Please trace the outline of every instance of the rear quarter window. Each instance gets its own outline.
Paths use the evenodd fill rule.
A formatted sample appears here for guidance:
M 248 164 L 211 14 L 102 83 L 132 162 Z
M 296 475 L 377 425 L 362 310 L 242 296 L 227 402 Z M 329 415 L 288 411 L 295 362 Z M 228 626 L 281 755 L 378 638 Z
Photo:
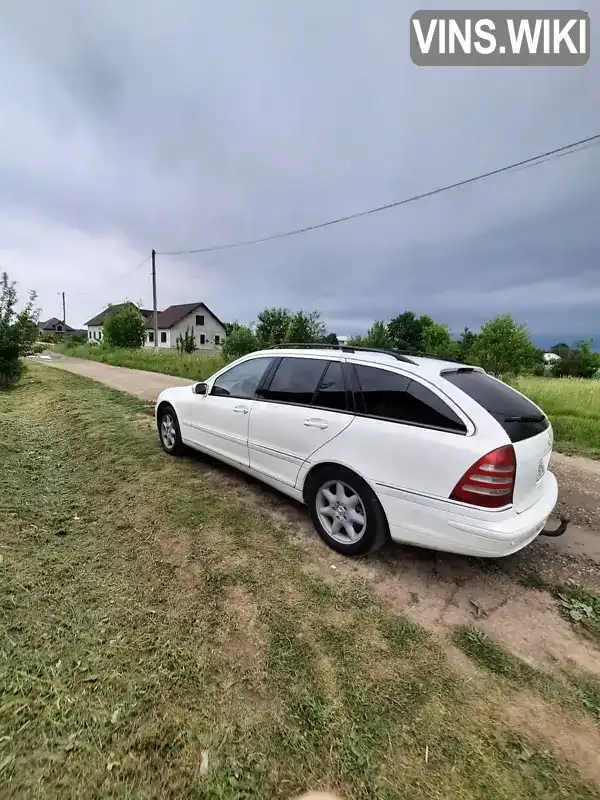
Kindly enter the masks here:
M 361 365 L 355 365 L 356 374 L 362 400 L 358 405 L 364 407 L 360 412 L 370 416 L 425 427 L 430 427 L 460 433 L 466 433 L 466 426 L 454 411 L 436 394 L 419 382 L 409 377 L 385 370 Z
M 461 390 L 493 416 L 505 430 L 512 442 L 517 442 L 537 435 L 548 428 L 549 422 L 546 416 L 542 414 L 535 404 L 507 385 L 482 372 L 461 369 L 443 373 L 443 378 Z

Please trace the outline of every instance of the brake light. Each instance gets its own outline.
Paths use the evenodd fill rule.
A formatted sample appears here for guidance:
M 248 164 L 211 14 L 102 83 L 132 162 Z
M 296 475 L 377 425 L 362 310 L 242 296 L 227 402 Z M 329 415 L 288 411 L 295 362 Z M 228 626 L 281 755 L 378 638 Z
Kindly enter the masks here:
M 516 466 L 515 452 L 512 445 L 505 445 L 490 452 L 477 461 L 462 477 L 453 490 L 450 499 L 476 506 L 487 508 L 498 508 L 511 504 L 513 500 Z

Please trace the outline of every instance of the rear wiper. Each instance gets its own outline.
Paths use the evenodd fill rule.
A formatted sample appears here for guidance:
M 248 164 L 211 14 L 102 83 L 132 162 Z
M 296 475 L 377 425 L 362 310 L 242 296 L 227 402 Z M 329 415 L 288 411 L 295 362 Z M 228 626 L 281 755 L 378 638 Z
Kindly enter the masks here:
M 505 422 L 540 422 L 544 420 L 544 415 L 517 415 L 515 416 L 508 416 L 504 418 Z

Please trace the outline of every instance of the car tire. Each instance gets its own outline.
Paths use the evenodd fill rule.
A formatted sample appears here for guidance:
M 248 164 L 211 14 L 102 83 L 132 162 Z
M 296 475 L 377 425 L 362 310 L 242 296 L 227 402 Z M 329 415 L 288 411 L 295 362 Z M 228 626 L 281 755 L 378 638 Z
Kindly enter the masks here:
M 160 409 L 158 417 L 158 428 L 160 440 L 164 451 L 169 455 L 174 456 L 181 455 L 185 451 L 185 447 L 182 441 L 180 429 L 177 416 L 173 407 L 169 405 L 165 405 Z
M 358 555 L 379 550 L 389 540 L 389 530 L 384 511 L 377 497 L 369 485 L 361 478 L 347 468 L 332 465 L 319 470 L 308 478 L 304 496 L 312 520 L 318 534 L 329 547 L 344 555 Z M 348 534 L 351 529 L 354 535 Z

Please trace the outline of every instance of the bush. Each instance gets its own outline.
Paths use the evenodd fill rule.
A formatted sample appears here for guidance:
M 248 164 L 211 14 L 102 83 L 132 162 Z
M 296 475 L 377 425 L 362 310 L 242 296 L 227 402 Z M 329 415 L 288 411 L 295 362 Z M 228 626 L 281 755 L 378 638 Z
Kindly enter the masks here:
M 554 377 L 569 377 L 590 378 L 595 377 L 600 367 L 600 354 L 592 352 L 591 348 L 593 344 L 593 340 L 581 340 L 571 349 L 563 350 L 563 355 L 561 361 L 557 361 L 552 365 L 551 372 Z
M 103 325 L 103 339 L 109 347 L 134 349 L 140 348 L 144 345 L 146 334 L 144 319 L 138 307 L 132 303 L 126 303 L 119 308 L 109 306 Z
M 14 387 L 23 373 L 25 368 L 21 358 L 32 353 L 38 337 L 38 312 L 34 307 L 36 296 L 34 292 L 30 292 L 28 301 L 21 312 L 17 313 L 15 309 L 18 303 L 15 281 L 10 281 L 5 271 L 0 278 L 0 390 L 8 390 Z
M 176 349 L 181 354 L 186 353 L 190 354 L 195 352 L 197 349 L 193 331 L 188 325 L 184 334 L 179 334 L 176 340 Z
M 225 339 L 222 349 L 223 356 L 227 361 L 234 360 L 250 353 L 258 349 L 258 344 L 256 336 L 248 326 L 241 325 L 238 323 L 232 323 L 229 327 L 229 331 Z

